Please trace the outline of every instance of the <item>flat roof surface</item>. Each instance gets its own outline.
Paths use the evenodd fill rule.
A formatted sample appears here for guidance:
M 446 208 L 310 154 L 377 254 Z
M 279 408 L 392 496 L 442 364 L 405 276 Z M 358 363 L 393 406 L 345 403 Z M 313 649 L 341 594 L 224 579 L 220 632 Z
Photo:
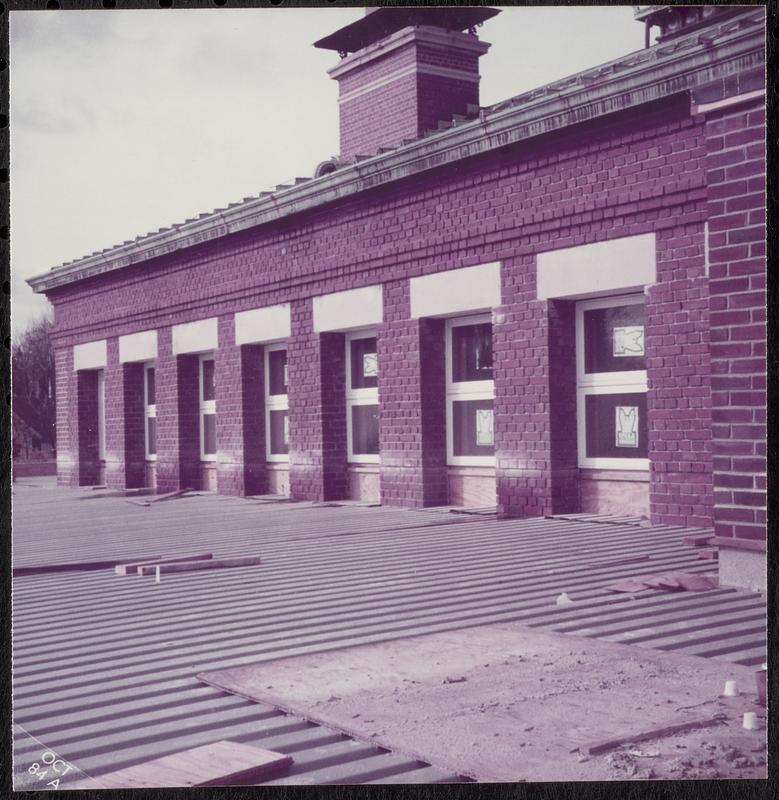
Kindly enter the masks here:
M 722 588 L 707 592 L 612 594 L 604 587 L 621 577 L 666 571 L 713 572 L 717 565 L 698 559 L 695 549 L 681 543 L 689 529 L 586 518 L 501 520 L 485 515 L 347 505 L 277 502 L 203 494 L 142 506 L 92 490 L 57 488 L 51 478 L 24 478 L 14 484 L 14 566 L 210 551 L 219 556 L 261 555 L 260 566 L 165 575 L 157 585 L 152 577 L 117 576 L 112 569 L 33 574 L 13 579 L 15 769 L 24 789 L 45 788 L 30 784 L 27 769 L 48 747 L 77 767 L 74 779 L 98 775 L 198 745 L 228 739 L 290 754 L 295 760 L 288 783 L 447 782 L 458 777 L 205 685 L 194 679 L 198 672 L 496 622 L 511 623 L 751 665 L 765 661 L 765 599 L 760 594 Z M 649 561 L 611 566 L 592 566 L 593 562 L 647 554 Z M 554 605 L 563 590 L 576 602 L 570 606 Z

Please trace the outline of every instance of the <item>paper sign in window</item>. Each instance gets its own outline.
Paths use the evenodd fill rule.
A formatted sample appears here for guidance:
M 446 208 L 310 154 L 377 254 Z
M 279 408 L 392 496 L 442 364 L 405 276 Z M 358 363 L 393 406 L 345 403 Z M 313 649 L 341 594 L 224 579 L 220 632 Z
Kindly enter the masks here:
M 638 448 L 638 424 L 639 410 L 637 406 L 615 406 L 616 424 L 616 446 L 621 447 Z
M 289 427 L 288 426 L 288 415 L 285 415 L 283 419 L 283 444 L 287 447 L 289 443 L 288 438 Z M 286 372 L 286 365 L 285 370 Z
M 288 377 L 288 366 L 286 362 L 285 361 L 283 368 L 283 382 L 285 387 L 289 386 Z
M 363 372 L 363 377 L 377 377 L 378 372 L 377 365 L 377 353 L 364 353 L 362 358 Z
M 491 446 L 494 444 L 493 423 L 493 409 L 476 409 L 476 444 L 479 446 Z
M 629 326 L 625 327 L 617 327 L 613 328 L 613 357 L 632 357 L 644 355 L 644 326 Z

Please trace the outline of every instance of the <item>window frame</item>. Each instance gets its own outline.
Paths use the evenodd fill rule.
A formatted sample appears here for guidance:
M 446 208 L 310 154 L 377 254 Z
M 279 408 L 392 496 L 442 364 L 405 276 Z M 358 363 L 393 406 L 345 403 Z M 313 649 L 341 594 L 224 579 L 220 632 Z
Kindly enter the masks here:
M 157 453 L 149 453 L 148 419 L 152 418 L 156 419 L 156 371 L 154 362 L 146 362 L 143 366 L 143 387 L 144 409 L 144 449 L 146 461 L 157 461 Z M 155 403 L 151 405 L 148 401 L 148 374 L 149 370 L 155 370 Z
M 105 370 L 101 369 L 97 371 L 97 439 L 98 461 L 104 462 L 106 459 L 106 424 L 105 391 Z
M 619 372 L 607 372 L 585 373 L 584 313 L 590 310 L 630 305 L 646 304 L 645 294 L 632 293 L 579 301 L 576 304 L 576 382 L 578 467 L 583 468 L 616 470 L 649 471 L 649 458 L 587 457 L 586 452 L 586 428 L 585 407 L 587 395 L 605 395 L 627 393 L 646 393 L 648 388 L 647 377 L 647 370 L 627 370 Z
M 216 418 L 216 400 L 203 400 L 203 363 L 206 361 L 214 361 L 214 374 L 216 370 L 216 361 L 215 354 L 212 350 L 211 352 L 203 353 L 198 356 L 198 390 L 199 412 L 198 416 L 199 420 L 199 440 L 200 460 L 203 462 L 216 462 L 218 453 L 206 454 L 204 450 L 205 443 L 204 438 L 204 417 L 209 414 L 213 414 Z
M 355 340 L 370 338 L 377 338 L 377 365 L 379 370 L 378 359 L 378 337 L 375 329 L 369 328 L 345 333 L 345 379 L 347 451 L 347 462 L 351 464 L 380 464 L 380 452 L 376 454 L 354 454 L 353 449 L 352 408 L 356 406 L 374 405 L 379 406 L 379 399 L 378 384 L 376 387 L 352 388 L 351 351 L 351 343 Z M 379 450 L 382 445 L 379 439 Z
M 493 400 L 493 441 L 495 441 L 494 430 L 494 417 L 495 383 L 494 379 L 477 381 L 453 381 L 453 361 L 452 357 L 453 337 L 452 332 L 454 328 L 489 323 L 494 326 L 492 312 L 445 319 L 445 326 L 446 428 L 446 463 L 450 466 L 469 466 L 496 467 L 496 458 L 494 454 L 490 456 L 469 455 L 454 455 L 454 446 L 453 407 L 455 401 L 480 400 Z
M 270 395 L 270 353 L 275 351 L 288 350 L 287 341 L 281 341 L 263 345 L 264 393 L 265 448 L 265 457 L 267 462 L 282 463 L 289 463 L 289 452 L 285 454 L 271 454 L 271 411 L 287 411 L 287 422 L 289 426 L 289 411 L 288 394 L 282 395 Z M 288 393 L 289 385 L 285 380 Z

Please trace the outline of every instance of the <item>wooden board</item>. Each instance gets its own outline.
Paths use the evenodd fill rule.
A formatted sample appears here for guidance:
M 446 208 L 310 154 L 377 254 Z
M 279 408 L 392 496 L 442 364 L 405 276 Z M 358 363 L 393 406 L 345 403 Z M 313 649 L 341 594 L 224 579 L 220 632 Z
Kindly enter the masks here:
M 293 760 L 290 756 L 235 742 L 223 740 L 176 753 L 91 779 L 66 788 L 105 788 L 109 789 L 211 786 L 226 786 L 266 780 L 280 775 L 287 771 Z
M 682 540 L 683 544 L 695 547 L 705 546 L 711 543 L 714 537 L 711 533 L 702 535 L 698 534 L 685 536 Z
M 138 573 L 142 575 L 156 574 L 158 566 L 160 574 L 169 573 L 184 572 L 207 569 L 213 569 L 257 565 L 261 561 L 259 556 L 240 557 L 197 561 L 186 561 L 175 563 L 164 563 L 158 562 L 138 568 Z
M 172 557 L 158 557 L 130 563 L 120 563 L 115 566 L 115 571 L 116 575 L 141 574 L 139 571 L 142 566 L 171 563 L 209 560 L 213 558 L 213 554 L 211 552 Z
M 68 562 L 57 564 L 27 565 L 13 568 L 13 577 L 29 575 L 76 571 L 92 571 L 106 569 L 119 565 L 141 560 L 145 563 L 158 563 L 163 556 L 152 555 L 137 558 L 86 561 L 76 562 Z
M 671 736 L 688 731 L 724 723 L 721 714 L 710 717 L 671 724 L 639 732 L 628 733 L 622 736 L 591 744 L 579 750 L 589 755 L 593 755 L 609 751 L 628 743 L 636 743 Z

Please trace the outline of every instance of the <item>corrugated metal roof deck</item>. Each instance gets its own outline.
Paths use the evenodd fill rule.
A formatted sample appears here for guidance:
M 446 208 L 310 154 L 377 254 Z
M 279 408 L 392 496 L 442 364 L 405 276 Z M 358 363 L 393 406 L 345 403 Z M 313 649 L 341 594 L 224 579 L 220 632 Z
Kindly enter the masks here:
M 197 683 L 196 672 L 363 643 L 494 622 L 512 621 L 559 631 L 751 664 L 765 660 L 765 601 L 760 595 L 729 589 L 700 593 L 667 594 L 648 591 L 634 597 L 609 594 L 604 587 L 611 580 L 645 571 L 713 569 L 682 542 L 683 529 L 580 520 L 499 520 L 486 517 L 352 506 L 333 508 L 307 504 L 265 504 L 246 499 L 201 495 L 140 507 L 119 498 L 77 499 L 88 493 L 55 489 L 39 478 L 14 488 L 14 565 L 209 550 L 216 556 L 260 554 L 264 562 L 258 567 L 165 575 L 159 585 L 152 578 L 118 577 L 110 570 L 32 575 L 14 579 L 14 722 L 39 742 L 19 731 L 15 759 L 18 768 L 35 759 L 42 743 L 93 776 L 202 743 L 228 738 L 292 754 L 296 760 L 288 781 L 299 783 L 427 782 L 456 780 L 430 767 Z M 651 562 L 607 567 L 584 566 L 592 561 L 638 554 L 649 554 Z M 578 601 L 568 608 L 553 605 L 562 590 Z

